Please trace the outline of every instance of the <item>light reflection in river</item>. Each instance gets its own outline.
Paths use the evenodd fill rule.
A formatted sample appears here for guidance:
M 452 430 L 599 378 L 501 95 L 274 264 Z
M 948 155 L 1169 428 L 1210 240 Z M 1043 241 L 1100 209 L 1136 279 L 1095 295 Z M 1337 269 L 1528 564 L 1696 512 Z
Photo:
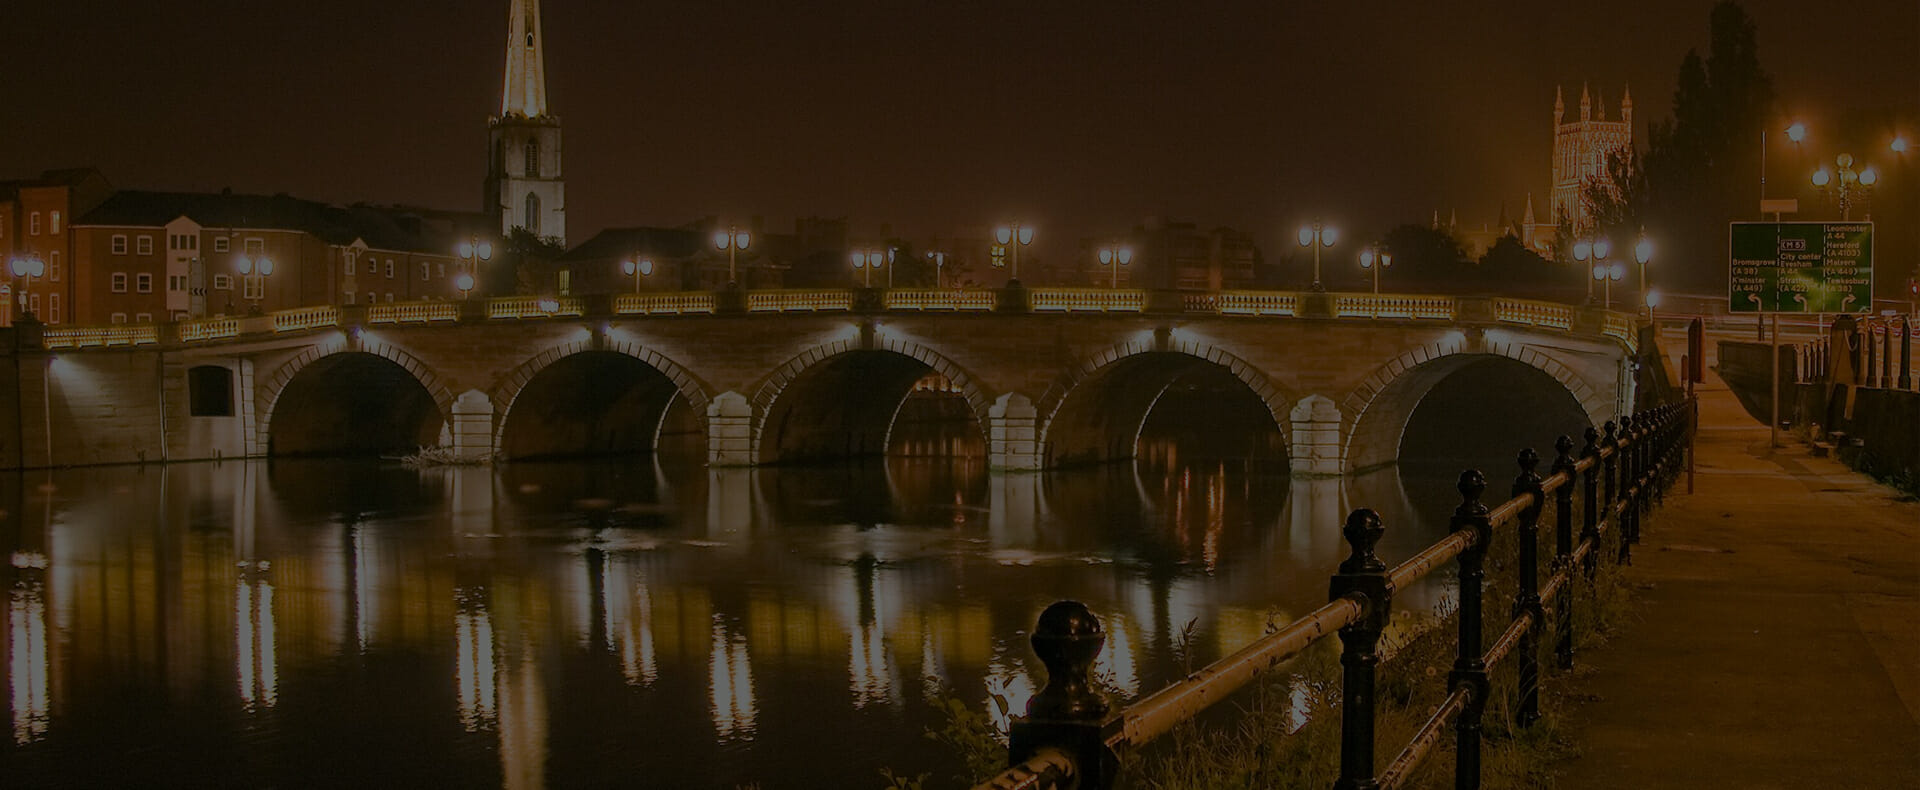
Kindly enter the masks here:
M 642 774 L 665 787 L 877 786 L 878 767 L 945 775 L 953 757 L 922 735 L 943 725 L 943 700 L 958 696 L 1003 726 L 1035 693 L 1026 628 L 1049 601 L 1075 596 L 1104 616 L 1109 638 L 1094 671 L 1120 702 L 1154 690 L 1324 600 L 1327 575 L 1345 550 L 1337 530 L 1349 502 L 1376 504 L 1390 520 L 1383 555 L 1403 557 L 1444 530 L 1448 481 L 1384 473 L 1343 480 L 1287 480 L 1209 461 L 1188 467 L 1162 462 L 1044 475 L 989 475 L 978 462 L 918 458 L 824 469 L 712 469 L 647 460 L 418 471 L 363 462 L 279 462 L 59 471 L 49 492 L 16 477 L 0 484 L 10 554 L 6 668 L 14 737 L 0 756 L 35 784 L 125 784 L 139 775 L 74 762 L 76 754 L 128 749 L 115 733 L 148 733 L 140 746 L 171 766 L 224 765 L 205 784 L 292 784 L 304 765 L 337 764 L 342 781 L 376 785 L 458 775 L 450 783 L 526 787 L 608 784 Z M 1432 605 L 1445 590 L 1438 585 L 1401 593 L 1408 605 Z

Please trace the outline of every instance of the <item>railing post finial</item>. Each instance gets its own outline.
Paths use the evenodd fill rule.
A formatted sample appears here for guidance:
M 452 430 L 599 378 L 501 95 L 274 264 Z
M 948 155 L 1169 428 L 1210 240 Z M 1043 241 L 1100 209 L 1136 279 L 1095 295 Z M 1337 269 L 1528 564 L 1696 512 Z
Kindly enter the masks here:
M 1342 533 L 1350 547 L 1350 556 L 1339 565 L 1339 573 L 1344 574 L 1383 572 L 1388 568 L 1375 554 L 1375 548 L 1385 532 L 1383 521 L 1377 513 L 1370 509 L 1357 509 L 1350 514 L 1342 529 Z
M 1371 790 L 1379 786 L 1375 776 L 1376 669 L 1381 659 L 1377 645 L 1390 618 L 1393 586 L 1384 563 L 1373 553 L 1386 528 L 1380 516 L 1370 508 L 1352 511 L 1341 530 L 1350 546 L 1350 556 L 1341 563 L 1330 583 L 1330 600 L 1355 599 L 1365 610 L 1361 617 L 1338 631 L 1342 646 L 1341 662 L 1343 670 L 1342 689 L 1340 771 L 1334 790 Z
M 1106 698 L 1093 688 L 1090 669 L 1107 639 L 1100 621 L 1088 607 L 1077 601 L 1061 599 L 1041 612 L 1029 641 L 1048 674 L 1045 686 L 1029 702 L 1026 716 L 1012 722 L 1009 744 L 1009 765 L 1018 765 L 1045 748 L 1059 749 L 1073 761 L 1077 789 L 1097 790 L 1112 786 L 1119 762 L 1105 744 L 1104 720 L 1110 710 Z

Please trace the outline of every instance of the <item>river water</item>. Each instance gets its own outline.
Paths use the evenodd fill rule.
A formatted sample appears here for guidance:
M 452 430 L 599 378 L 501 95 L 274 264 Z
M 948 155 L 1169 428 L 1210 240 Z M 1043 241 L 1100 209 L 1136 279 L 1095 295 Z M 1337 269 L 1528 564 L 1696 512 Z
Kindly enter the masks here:
M 944 721 L 937 702 L 954 696 L 979 709 L 998 694 L 1020 711 L 1031 689 L 1025 632 L 1044 605 L 1066 596 L 1084 601 L 1105 619 L 1110 641 L 1097 669 L 1129 698 L 1154 689 L 1320 603 L 1344 547 L 1337 528 L 1351 506 L 1376 507 L 1390 524 L 1382 556 L 1401 559 L 1444 531 L 1454 469 L 1390 469 L 1349 479 L 1299 480 L 1216 461 L 1180 462 L 1169 447 L 1135 463 L 1043 475 L 990 475 L 977 460 L 900 459 L 809 469 L 713 470 L 674 456 L 417 471 L 381 461 L 258 461 L 32 472 L 0 480 L 0 540 L 6 544 L 5 658 L 10 735 L 0 740 L 0 772 L 7 787 L 624 786 L 707 788 L 882 787 L 881 768 L 951 784 L 955 756 L 923 735 Z M 1432 606 L 1437 585 L 1402 599 L 1405 606 Z

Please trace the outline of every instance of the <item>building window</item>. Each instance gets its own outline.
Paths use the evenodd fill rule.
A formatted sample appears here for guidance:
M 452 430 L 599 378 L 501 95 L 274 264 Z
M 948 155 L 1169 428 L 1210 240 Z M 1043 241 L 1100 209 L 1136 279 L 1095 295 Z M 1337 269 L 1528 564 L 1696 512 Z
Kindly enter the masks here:
M 352 277 L 355 273 L 355 262 L 352 253 L 345 253 L 343 256 L 344 268 L 343 272 L 346 277 Z
M 151 313 L 142 312 L 135 314 L 134 319 L 136 323 L 151 323 L 153 319 Z
M 38 211 L 29 213 L 29 235 L 39 235 L 40 231 L 41 215 Z
M 344 295 L 344 304 L 349 305 L 356 305 L 356 293 L 348 290 Z
M 529 139 L 525 148 L 525 158 L 524 165 L 525 175 L 530 178 L 538 178 L 540 174 L 539 160 L 540 156 L 538 139 Z
M 366 302 L 370 305 L 379 303 L 378 302 L 377 294 L 373 292 L 366 292 Z
M 61 251 L 55 250 L 50 253 L 47 272 L 49 280 L 54 282 L 58 282 L 62 280 L 63 265 L 61 259 Z
M 252 256 L 256 256 L 264 253 L 264 240 L 260 238 L 248 238 L 244 240 L 244 250 L 247 255 Z
M 388 259 L 385 263 L 385 275 L 389 280 L 395 277 L 395 263 L 393 259 Z
M 538 196 L 530 192 L 526 197 L 524 211 L 525 216 L 523 226 L 537 237 L 540 232 L 540 202 Z
M 388 303 L 392 303 L 395 301 L 393 292 L 386 292 L 385 295 L 385 301 Z
M 570 269 L 563 268 L 558 271 L 558 291 L 560 295 L 570 295 L 571 274 Z
M 110 323 L 115 324 L 125 324 L 127 321 L 127 314 L 123 312 L 115 312 L 110 315 Z
M 61 234 L 61 212 L 53 210 L 50 214 L 50 234 Z
M 187 287 L 187 275 L 169 275 L 167 288 L 169 292 L 178 292 L 185 291 Z
M 111 273 L 110 284 L 110 290 L 114 293 L 124 293 L 127 291 L 128 283 L 127 273 L 122 272 Z
M 128 251 L 128 240 L 126 235 L 122 234 L 114 234 L 111 238 L 111 252 L 115 255 L 125 255 Z
M 47 323 L 59 323 L 61 320 L 61 303 L 60 294 L 56 292 L 48 294 L 48 312 L 46 318 Z
M 232 286 L 232 279 L 231 275 L 225 274 L 216 274 L 213 278 L 213 287 L 217 290 L 231 290 Z
M 151 293 L 153 289 L 153 275 L 149 273 L 138 273 L 135 278 L 136 284 L 136 291 L 139 293 Z
M 213 365 L 203 365 L 189 368 L 188 375 L 190 416 L 233 416 L 233 378 L 231 369 Z
M 243 298 L 256 300 L 264 298 L 264 277 L 249 277 L 243 279 Z
M 216 236 L 214 240 L 214 251 L 221 253 L 229 252 L 230 248 L 229 238 L 225 236 Z
M 378 260 L 370 255 L 369 257 L 369 263 L 368 274 L 371 275 L 377 274 L 378 270 Z
M 420 265 L 421 267 L 422 281 L 428 281 L 431 277 L 431 265 L 427 262 L 422 261 Z
M 445 262 L 440 262 L 436 264 L 437 276 L 444 278 L 446 275 L 446 266 Z
M 39 293 L 28 293 L 28 308 L 29 312 L 40 313 L 40 304 L 41 298 Z
M 153 252 L 153 240 L 152 236 L 142 235 L 136 237 L 136 253 L 140 255 L 151 255 Z
M 174 250 L 187 251 L 196 249 L 196 245 L 197 237 L 183 234 L 169 234 L 169 248 Z

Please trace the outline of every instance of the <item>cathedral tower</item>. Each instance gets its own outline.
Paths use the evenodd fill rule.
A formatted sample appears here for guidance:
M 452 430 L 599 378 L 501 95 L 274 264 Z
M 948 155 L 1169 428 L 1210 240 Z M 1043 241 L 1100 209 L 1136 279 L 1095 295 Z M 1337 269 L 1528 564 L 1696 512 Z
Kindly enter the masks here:
M 1587 87 L 1583 85 L 1577 121 L 1566 121 L 1560 90 L 1556 88 L 1554 116 L 1554 147 L 1552 165 L 1551 222 L 1570 222 L 1576 235 L 1590 230 L 1591 221 L 1583 193 L 1585 184 L 1592 180 L 1610 180 L 1607 161 L 1614 152 L 1630 151 L 1632 146 L 1632 100 L 1629 91 L 1623 92 L 1619 121 L 1607 121 L 1603 106 L 1595 113 L 1595 102 Z
M 564 190 L 560 120 L 548 112 L 544 67 L 544 41 L 538 0 L 511 0 L 500 115 L 489 120 L 489 161 L 485 189 L 485 206 L 504 238 L 515 228 L 524 228 L 539 237 L 566 240 Z

